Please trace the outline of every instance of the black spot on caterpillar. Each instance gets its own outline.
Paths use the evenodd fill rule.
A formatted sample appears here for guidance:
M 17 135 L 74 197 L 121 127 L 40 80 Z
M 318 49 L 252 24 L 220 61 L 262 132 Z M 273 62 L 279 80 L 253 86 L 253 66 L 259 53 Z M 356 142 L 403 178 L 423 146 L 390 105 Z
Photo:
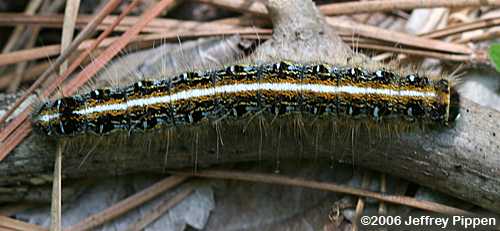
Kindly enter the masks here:
M 61 98 L 54 101 L 44 103 L 35 113 L 32 118 L 33 126 L 38 133 L 50 136 L 63 137 L 91 134 L 99 136 L 117 132 L 131 134 L 147 132 L 151 130 L 166 128 L 181 128 L 187 126 L 196 126 L 201 123 L 224 120 L 231 121 L 251 118 L 256 115 L 268 116 L 273 120 L 297 114 L 316 119 L 327 120 L 343 119 L 366 120 L 379 124 L 401 121 L 426 125 L 448 125 L 450 118 L 450 107 L 459 95 L 453 94 L 448 80 L 444 79 L 433 80 L 418 74 L 408 74 L 403 76 L 385 69 L 379 69 L 372 71 L 358 67 L 337 66 L 328 64 L 299 64 L 286 61 L 276 63 L 257 65 L 234 65 L 218 70 L 191 72 L 183 73 L 170 79 L 156 80 L 142 80 L 123 88 L 109 88 L 97 89 L 85 94 Z

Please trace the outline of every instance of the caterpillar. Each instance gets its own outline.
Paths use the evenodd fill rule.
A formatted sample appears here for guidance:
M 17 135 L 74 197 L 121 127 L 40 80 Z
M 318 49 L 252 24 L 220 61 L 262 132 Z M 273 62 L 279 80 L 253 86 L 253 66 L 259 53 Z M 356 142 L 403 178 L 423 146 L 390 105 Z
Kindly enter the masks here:
M 52 137 L 68 137 L 91 134 L 101 136 L 113 133 L 125 132 L 130 135 L 165 128 L 195 126 L 205 121 L 215 121 L 223 119 L 228 121 L 249 118 L 257 114 L 266 114 L 274 118 L 295 114 L 300 114 L 325 119 L 364 119 L 377 123 L 384 123 L 396 120 L 415 123 L 447 126 L 450 119 L 451 89 L 449 81 L 445 79 L 433 80 L 415 73 L 403 75 L 383 68 L 371 71 L 357 66 L 339 66 L 328 64 L 300 64 L 287 61 L 282 61 L 277 63 L 249 65 L 239 64 L 216 70 L 187 72 L 168 79 L 154 80 L 141 80 L 123 88 L 107 88 L 97 89 L 85 94 L 65 97 L 44 103 L 34 114 L 32 118 L 33 128 L 40 134 Z

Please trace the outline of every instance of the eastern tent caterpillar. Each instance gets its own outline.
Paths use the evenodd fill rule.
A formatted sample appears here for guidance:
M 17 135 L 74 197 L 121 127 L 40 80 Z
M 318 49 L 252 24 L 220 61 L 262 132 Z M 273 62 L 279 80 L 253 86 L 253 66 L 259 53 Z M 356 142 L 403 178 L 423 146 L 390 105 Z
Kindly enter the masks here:
M 448 125 L 450 102 L 450 83 L 444 79 L 434 80 L 414 74 L 403 75 L 383 69 L 372 71 L 357 67 L 344 67 L 325 64 L 316 64 L 304 65 L 283 61 L 278 63 L 258 65 L 234 65 L 218 70 L 183 73 L 171 79 L 151 81 L 147 80 L 139 81 L 125 88 L 109 88 L 93 90 L 89 93 L 62 98 L 44 104 L 33 117 L 34 128 L 40 133 L 50 136 L 73 136 L 85 134 L 105 135 L 116 132 L 125 132 L 129 134 L 156 129 L 195 125 L 203 121 L 234 120 L 251 117 L 259 113 L 264 113 L 276 118 L 296 113 L 327 119 L 343 118 L 364 119 L 381 123 L 393 120 L 400 120 L 425 124 Z

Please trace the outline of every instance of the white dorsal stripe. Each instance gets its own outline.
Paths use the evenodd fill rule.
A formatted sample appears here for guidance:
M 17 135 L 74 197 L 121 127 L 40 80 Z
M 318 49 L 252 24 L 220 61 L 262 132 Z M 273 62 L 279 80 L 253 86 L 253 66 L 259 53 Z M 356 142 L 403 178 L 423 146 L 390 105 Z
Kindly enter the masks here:
M 281 83 L 253 83 L 251 84 L 238 84 L 218 86 L 210 88 L 196 89 L 191 89 L 175 93 L 171 95 L 159 96 L 128 100 L 127 102 L 111 104 L 98 105 L 74 111 L 73 113 L 83 115 L 108 111 L 114 111 L 127 110 L 127 108 L 139 106 L 145 106 L 163 103 L 167 103 L 200 97 L 212 96 L 218 94 L 254 91 L 279 91 L 309 92 L 335 94 L 344 93 L 348 94 L 373 95 L 380 95 L 396 97 L 416 97 L 431 98 L 437 96 L 435 92 L 429 91 L 405 90 L 397 90 L 382 88 L 378 88 L 351 86 L 336 86 L 320 84 Z M 37 118 L 41 121 L 49 121 L 60 116 L 56 113 L 48 115 L 42 115 Z

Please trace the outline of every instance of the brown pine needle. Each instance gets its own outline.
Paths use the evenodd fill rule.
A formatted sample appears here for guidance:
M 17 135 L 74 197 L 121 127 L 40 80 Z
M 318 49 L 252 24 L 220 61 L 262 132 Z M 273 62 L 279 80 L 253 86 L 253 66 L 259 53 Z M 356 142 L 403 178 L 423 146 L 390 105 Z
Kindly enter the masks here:
M 142 230 L 150 224 L 156 220 L 171 208 L 178 204 L 193 192 L 193 188 L 188 188 L 176 194 L 174 197 L 166 199 L 159 203 L 159 205 L 154 208 L 150 211 L 142 216 L 143 217 L 128 226 L 127 231 L 138 231 Z
M 27 231 L 46 231 L 48 230 L 44 228 L 37 225 L 30 224 L 25 222 L 14 219 L 4 216 L 0 216 L 0 230 L 6 230 Z
M 36 48 L 20 50 L 3 54 L 0 54 L 0 66 L 5 65 L 17 63 L 19 62 L 32 60 L 41 58 L 45 58 L 60 53 L 60 45 L 47 45 L 49 46 L 36 47 Z
M 55 157 L 54 171 L 53 178 L 53 183 L 51 203 L 51 218 L 50 231 L 58 231 L 62 230 L 61 224 L 62 200 L 61 196 L 62 190 L 62 176 L 61 172 L 62 168 L 62 160 L 63 156 L 64 142 L 61 142 L 58 146 Z
M 10 136 L 6 136 L 5 140 L 4 141 L 1 146 L 0 153 L 0 161 L 4 159 L 27 135 L 31 132 L 31 124 L 27 123 L 22 124 L 21 118 L 17 120 L 19 121 L 14 121 L 15 119 L 11 122 L 15 122 L 15 125 L 18 124 L 21 126 L 11 126 L 9 130 L 5 129 L 0 134 L 10 134 Z M 27 117 L 29 116 L 29 112 L 25 112 L 24 114 L 20 114 L 19 116 Z
M 20 62 L 22 63 L 17 63 L 16 68 L 16 77 L 12 80 L 10 85 L 7 92 L 15 92 L 19 86 L 23 77 L 24 73 L 28 66 L 28 62 Z M 29 32 L 30 37 L 28 38 L 28 42 L 21 47 L 28 49 L 34 47 L 37 41 L 38 35 L 42 28 L 36 25 L 34 26 L 29 26 L 23 36 L 26 36 L 26 32 Z M 64 0 L 56 0 L 58 1 L 53 1 L 46 5 L 41 8 L 39 13 L 42 14 L 52 13 L 58 10 L 64 2 Z
M 95 28 L 105 16 L 112 12 L 118 5 L 122 0 L 110 0 L 96 16 L 93 22 L 88 24 L 86 28 L 81 32 L 69 46 L 54 62 L 32 85 L 16 102 L 12 107 L 10 111 L 9 109 L 0 119 L 0 124 L 4 123 L 7 119 L 17 108 L 23 102 L 39 87 L 58 66 L 63 63 L 67 56 L 69 56 L 74 49 L 79 46 L 79 44 L 92 34 Z
M 483 63 L 488 61 L 480 59 L 480 56 L 476 56 L 457 54 L 452 54 L 440 52 L 423 50 L 403 48 L 388 46 L 372 44 L 358 43 L 352 43 L 351 46 L 355 47 L 381 51 L 393 52 L 402 54 L 406 54 L 415 56 L 435 58 L 442 60 L 447 60 L 459 62 L 469 62 L 473 60 L 478 63 Z
M 175 1 L 173 0 L 162 0 L 144 12 L 140 20 L 133 26 L 128 30 L 118 39 L 112 44 L 102 53 L 95 59 L 93 63 L 85 68 L 71 81 L 63 88 L 63 95 L 70 95 L 75 92 L 78 88 L 84 84 L 107 63 L 127 45 L 131 40 L 137 36 L 142 29 L 144 27 L 167 8 L 172 6 Z
M 363 213 L 365 205 L 365 203 L 364 198 L 360 197 L 359 196 L 356 206 L 355 215 L 353 220 L 352 229 L 353 231 L 357 231 L 358 229 L 358 221 Z M 364 172 L 362 180 L 361 188 L 364 189 L 365 189 L 369 188 L 370 182 L 371 181 L 370 176 L 368 172 Z
M 238 34 L 246 38 L 261 39 L 271 34 L 271 30 L 267 29 L 252 28 L 244 27 L 245 28 L 225 29 L 215 28 L 212 30 L 205 30 L 199 31 L 195 30 L 185 31 L 175 31 L 139 36 L 131 42 L 137 43 L 161 41 L 165 41 L 170 39 L 185 38 L 195 38 L 213 36 L 218 36 Z M 461 49 L 466 46 L 455 44 L 442 42 L 448 46 L 450 44 L 454 46 L 449 47 L 443 51 L 427 51 L 420 49 L 402 49 L 391 46 L 386 46 L 387 48 L 373 44 L 366 44 L 364 48 L 368 48 L 376 50 L 387 51 L 417 55 L 418 56 L 427 56 L 446 60 L 459 61 L 475 61 L 471 55 L 467 54 L 462 55 L 458 54 L 450 54 L 451 51 L 455 51 L 454 47 Z M 5 61 L 12 63 L 36 59 L 58 54 L 59 52 L 59 45 L 50 45 L 42 47 L 14 52 L 6 54 L 0 54 L 0 65 Z M 353 41 L 353 35 L 348 33 L 341 33 L 344 42 L 353 42 L 360 45 L 367 43 L 376 43 L 377 40 L 361 37 Z M 99 46 L 101 48 L 109 46 L 118 37 L 110 37 L 102 41 Z M 80 50 L 89 48 L 95 40 L 86 40 L 78 49 Z M 419 44 L 423 41 L 425 42 L 429 40 L 423 40 L 417 37 L 412 37 L 412 42 L 405 42 L 409 45 Z M 399 44 L 403 37 L 398 39 L 392 39 L 394 43 Z M 423 48 L 430 49 L 430 45 L 423 45 Z M 386 30 L 381 33 L 393 33 Z M 366 31 L 367 35 L 371 31 Z M 438 40 L 432 40 L 433 42 Z
M 95 26 L 97 26 L 104 17 L 117 7 L 121 0 L 110 0 L 96 16 L 94 22 L 90 24 L 78 35 L 65 52 L 62 53 L 56 60 L 31 86 L 14 104 L 0 119 L 0 124 L 4 123 L 15 110 L 44 82 L 49 76 L 65 59 L 78 45 L 94 31 Z M 3 142 L 2 148 L 0 150 L 0 162 L 19 142 L 30 133 L 30 129 L 24 130 L 22 134 L 11 134 L 19 125 L 27 119 L 30 113 L 30 106 L 18 116 L 2 130 L 0 132 L 0 142 Z M 12 143 L 4 142 L 9 135 L 20 138 L 20 140 L 11 140 Z
M 183 30 L 214 30 L 214 27 L 229 29 L 230 28 L 237 28 L 238 25 L 230 25 L 226 23 L 214 22 L 201 22 L 186 20 L 180 20 L 164 18 L 156 18 L 143 28 L 141 32 L 163 32 L 182 29 Z M 60 14 L 48 15 L 35 15 L 31 16 L 18 13 L 0 13 L 0 25 L 14 26 L 15 25 L 36 25 L 49 28 L 61 28 L 64 21 L 64 16 Z M 135 24 L 141 18 L 136 16 L 128 16 L 123 18 L 119 24 L 115 29 L 115 31 L 121 31 L 126 30 Z M 76 22 L 76 27 L 82 27 L 88 24 L 93 19 L 92 15 L 79 15 Z M 117 17 L 115 16 L 107 16 L 96 29 L 104 30 L 114 23 Z
M 23 25 L 17 25 L 14 29 L 6 43 L 1 53 L 7 53 L 11 51 L 13 49 L 19 38 L 25 30 L 25 26 Z M 30 1 L 25 10 L 22 14 L 25 15 L 33 15 L 35 12 L 40 6 L 43 1 L 41 0 L 34 0 Z
M 232 35 L 236 34 L 245 35 L 262 35 L 270 34 L 272 30 L 246 27 L 244 28 L 226 28 L 228 29 L 217 28 L 198 30 L 189 30 L 187 31 L 182 29 L 176 30 L 166 31 L 159 33 L 138 36 L 130 42 L 157 41 L 163 41 L 166 39 L 189 38 L 194 38 L 214 36 Z M 60 54 L 60 45 L 49 45 L 35 48 L 12 52 L 5 54 L 0 54 L 0 65 L 2 65 L 43 58 L 50 56 Z M 94 40 L 85 40 L 76 50 L 89 50 L 98 39 Z M 97 47 L 102 48 L 107 47 L 120 37 L 107 37 Z
M 500 6 L 500 0 L 374 0 L 372 1 L 350 2 L 325 4 L 318 7 L 321 12 L 326 15 L 337 15 L 363 13 L 385 11 L 406 10 L 418 8 L 452 7 L 491 6 Z M 262 16 L 267 15 L 267 11 L 263 3 L 257 1 L 235 0 L 196 0 L 200 2 L 211 4 L 234 11 L 250 13 Z
M 463 7 L 496 6 L 500 6 L 500 0 L 374 0 L 372 1 L 352 2 L 338 3 L 326 4 L 318 7 L 324 15 L 337 15 L 346 14 L 365 13 L 385 11 L 407 10 L 421 8 L 428 8 L 445 7 L 454 8 Z
M 58 65 L 62 63 L 69 54 L 69 50 L 73 50 L 89 35 L 105 16 L 117 7 L 121 0 L 112 0 L 105 5 L 102 10 L 98 13 L 94 19 L 77 37 L 69 46 L 66 52 L 61 53 L 56 62 L 51 65 L 27 91 L 21 98 L 17 100 L 10 110 L 6 112 L 0 120 L 0 124 L 6 121 L 6 120 L 28 96 L 32 94 L 36 88 L 38 88 Z M 0 150 L 0 161 L 4 159 L 7 154 L 11 151 L 28 135 L 31 130 L 29 124 L 26 120 L 30 114 L 30 107 L 28 107 L 19 115 L 10 122 L 0 133 L 0 142 L 3 142 L 2 147 Z M 79 60 L 74 61 L 63 76 L 65 78 L 70 75 L 73 70 L 76 69 L 85 58 L 85 56 L 81 55 Z M 54 84 L 51 85 L 54 89 L 45 90 L 43 95 L 47 96 L 52 93 L 59 84 Z M 15 129 L 25 121 L 25 124 L 22 130 L 17 130 Z M 15 137 L 15 139 L 9 139 L 8 143 L 5 139 L 9 136 Z M 141 0 L 137 0 L 129 5 L 137 4 Z
M 199 2 L 210 4 L 223 8 L 234 11 L 255 14 L 253 15 L 265 16 L 268 14 L 267 10 L 263 3 L 257 1 L 235 0 L 196 0 Z
M 423 38 L 418 37 L 406 34 L 383 29 L 359 23 L 331 18 L 327 20 L 335 27 L 351 33 L 361 35 L 366 37 L 379 39 L 387 41 L 391 41 L 397 44 L 404 44 L 410 46 L 418 47 L 426 49 L 443 51 L 451 53 L 456 53 L 471 54 L 472 50 L 464 45 Z M 491 5 L 500 5 L 500 0 L 491 0 L 487 1 L 475 0 L 470 1 L 466 0 L 453 1 L 441 0 L 429 0 L 425 1 L 417 0 L 395 0 L 391 1 L 369 1 L 359 2 L 337 3 L 324 5 L 319 7 L 322 12 L 328 15 L 338 10 L 342 14 L 347 13 L 343 9 L 348 11 L 365 12 L 365 10 L 370 9 L 368 12 L 372 12 L 384 10 L 412 9 L 416 7 L 455 7 L 468 6 Z M 212 4 L 237 11 L 242 11 L 257 15 L 266 15 L 267 11 L 261 2 L 248 2 L 241 0 L 199 0 L 199 1 Z
M 127 6 L 109 27 L 101 33 L 95 41 L 92 41 L 90 45 L 86 49 L 83 53 L 81 53 L 75 61 L 73 61 L 66 71 L 56 78 L 48 88 L 43 91 L 43 96 L 48 97 L 54 92 L 56 88 L 62 84 L 65 79 L 79 67 L 82 63 L 91 53 L 95 49 L 101 45 L 105 41 L 107 37 L 113 30 L 123 19 L 127 15 L 142 1 L 140 0 L 135 0 Z M 110 43 L 112 42 L 109 40 L 107 41 Z
M 472 215 L 471 213 L 460 209 L 428 201 L 418 200 L 412 197 L 390 195 L 386 195 L 366 190 L 340 185 L 333 183 L 321 182 L 296 178 L 292 178 L 284 176 L 272 175 L 268 174 L 252 173 L 234 171 L 214 170 L 206 170 L 204 171 L 198 171 L 197 173 L 189 172 L 177 172 L 173 171 L 172 173 L 187 176 L 193 176 L 207 178 L 227 179 L 275 184 L 297 186 L 316 189 L 348 194 L 364 197 L 373 198 L 382 201 L 397 204 L 405 205 L 411 207 L 433 212 L 452 215 L 462 214 L 467 215 Z
M 445 52 L 454 53 L 471 54 L 472 50 L 466 46 L 461 44 L 457 44 L 436 40 L 414 36 L 408 34 L 402 33 L 364 24 L 359 23 L 352 21 L 342 20 L 335 18 L 327 17 L 327 22 L 336 28 L 345 32 L 351 31 L 354 35 L 355 34 L 370 38 L 375 38 L 380 40 L 393 42 L 397 44 L 402 44 L 410 46 L 433 50 L 443 51 Z
M 456 24 L 437 30 L 422 34 L 420 36 L 428 38 L 442 38 L 448 36 L 479 29 L 489 28 L 490 27 L 494 27 L 500 25 L 500 17 L 496 17 L 492 18 L 482 19 L 470 22 Z
M 59 143 L 56 153 L 55 159 L 53 178 L 53 182 L 51 206 L 51 218 L 50 231 L 58 231 L 62 230 L 62 217 L 61 219 L 62 211 L 62 200 L 61 196 L 62 192 L 62 164 L 64 145 L 64 141 Z M 61 47 L 63 51 L 68 48 L 70 44 L 73 37 L 75 26 L 75 22 L 78 14 L 78 10 L 80 5 L 80 0 L 75 0 L 71 1 L 67 1 L 66 4 L 64 22 L 61 41 Z M 62 74 L 67 68 L 67 61 L 64 61 L 59 68 L 59 72 Z
M 15 49 L 16 46 L 25 31 L 26 27 L 25 25 L 16 25 L 14 29 L 10 35 L 3 48 L 1 53 L 7 53 Z M 41 5 L 43 1 L 41 0 L 31 0 L 26 7 L 25 11 L 22 13 L 25 15 L 33 15 L 36 11 Z M 0 67 L 0 72 L 1 72 L 5 69 L 4 67 Z
M 88 230 L 93 229 L 115 218 L 148 201 L 169 189 L 174 187 L 183 182 L 188 178 L 184 176 L 171 176 L 160 181 L 149 187 L 129 197 L 98 213 L 90 216 L 76 224 L 75 224 L 64 230 L 73 231 Z
M 74 32 L 75 27 L 78 14 L 78 10 L 80 5 L 80 0 L 75 0 L 71 1 L 67 1 L 65 11 L 63 26 L 61 42 L 61 46 L 62 50 L 64 50 L 68 48 L 73 38 Z M 60 74 L 64 73 L 64 72 L 67 68 L 67 62 L 69 61 L 65 60 L 61 65 L 59 69 Z

